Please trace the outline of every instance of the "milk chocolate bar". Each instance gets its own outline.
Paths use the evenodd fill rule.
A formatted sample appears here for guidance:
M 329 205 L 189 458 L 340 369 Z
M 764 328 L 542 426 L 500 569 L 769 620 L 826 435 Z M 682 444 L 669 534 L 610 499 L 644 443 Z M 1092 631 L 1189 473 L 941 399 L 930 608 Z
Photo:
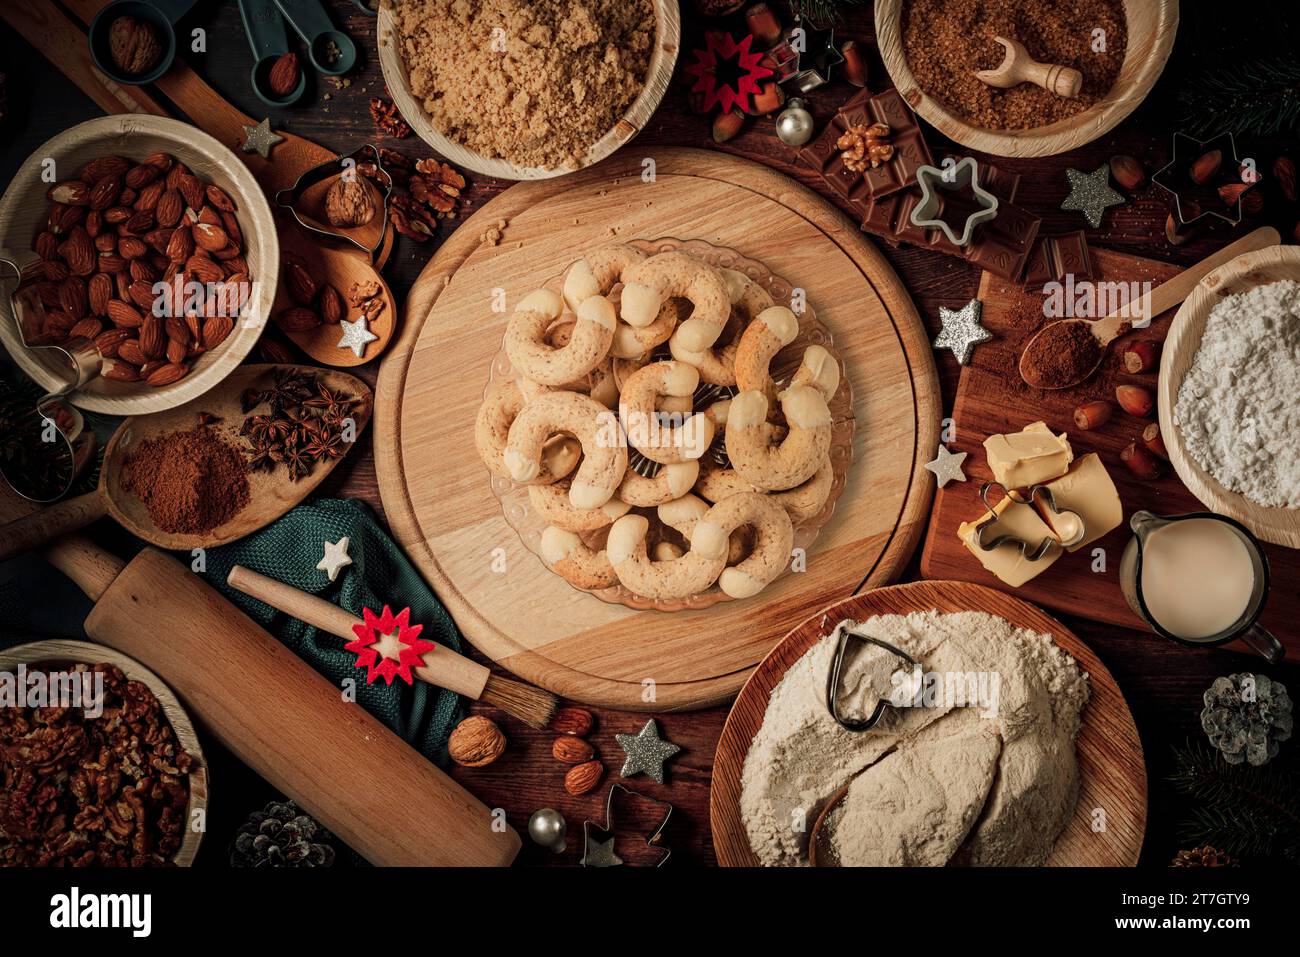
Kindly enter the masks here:
M 800 151 L 800 160 L 827 178 L 833 188 L 844 197 L 868 202 L 877 200 L 915 184 L 917 167 L 932 164 L 931 154 L 912 111 L 896 90 L 891 89 L 874 96 L 864 91 L 856 95 L 845 104 L 818 137 Z M 879 166 L 858 173 L 844 166 L 836 143 L 843 132 L 855 126 L 869 126 L 878 122 L 890 127 L 890 142 L 894 149 L 893 157 Z
M 1093 275 L 1091 259 L 1084 231 L 1080 230 L 1062 235 L 1045 237 L 1038 242 L 1030 256 L 1023 280 L 1026 288 L 1039 289 L 1048 282 L 1061 280 L 1068 274 L 1073 274 L 1076 279 L 1091 279 Z

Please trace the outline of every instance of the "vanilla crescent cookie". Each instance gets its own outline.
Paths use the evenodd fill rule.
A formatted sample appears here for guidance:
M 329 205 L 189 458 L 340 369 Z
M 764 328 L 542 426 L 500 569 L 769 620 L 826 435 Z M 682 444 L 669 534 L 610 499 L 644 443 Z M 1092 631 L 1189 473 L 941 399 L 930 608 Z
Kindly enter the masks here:
M 706 558 L 690 550 L 678 557 L 653 562 L 646 552 L 646 538 L 649 528 L 649 519 L 640 515 L 627 515 L 615 522 L 609 533 L 606 549 L 607 556 L 620 582 L 631 591 L 643 597 L 660 600 L 685 598 L 702 593 L 712 585 L 725 568 L 725 552 L 720 556 Z M 701 516 L 708 510 L 703 501 L 687 496 L 699 505 Z M 679 505 L 675 502 L 660 507 L 660 511 Z
M 813 476 L 805 482 L 786 491 L 776 492 L 771 496 L 786 509 L 794 525 L 798 526 L 809 521 L 819 514 L 829 497 L 833 482 L 833 467 L 828 454 Z M 533 487 L 539 490 L 557 488 L 553 485 Z
M 650 324 L 640 327 L 621 321 L 616 326 L 609 353 L 615 358 L 632 359 L 648 354 L 658 346 L 669 340 L 677 326 L 679 317 L 678 300 L 670 299 L 663 303 L 655 318 Z
M 659 507 L 656 513 L 661 525 L 671 528 L 681 535 L 688 547 L 695 524 L 707 511 L 711 504 L 692 494 L 686 494 Z M 726 565 L 738 564 L 749 554 L 753 544 L 752 530 L 747 526 L 741 526 L 730 534 Z M 679 557 L 686 552 L 670 539 L 663 538 L 655 545 L 653 553 L 656 560 L 662 560 L 661 553 L 666 557 Z
M 505 336 L 506 353 L 515 369 L 532 381 L 549 386 L 563 386 L 595 370 L 607 356 L 617 320 L 613 303 L 601 296 L 590 297 L 578 307 L 575 323 L 566 343 L 558 348 L 547 341 L 548 330 L 563 312 L 563 300 L 553 291 L 541 289 L 529 294 L 520 301 L 507 325 Z
M 785 509 L 770 497 L 756 493 L 740 493 L 715 504 L 696 523 L 690 537 L 690 554 L 699 553 L 702 558 L 725 559 L 728 552 L 730 535 L 739 527 L 748 525 L 754 529 L 754 544 L 749 556 L 739 563 L 722 571 L 717 582 L 725 593 L 734 598 L 746 598 L 758 593 L 785 569 L 790 560 L 793 543 L 793 525 Z
M 503 458 L 511 477 L 518 482 L 532 484 L 541 471 L 540 454 L 547 439 L 559 433 L 569 433 L 581 444 L 583 458 L 571 481 L 569 495 L 571 504 L 578 509 L 596 508 L 608 502 L 620 484 L 627 469 L 627 448 L 624 436 L 614 413 L 589 397 L 569 392 L 550 392 L 538 396 L 525 404 L 510 427 Z
M 814 344 L 806 348 L 800 365 L 792 377 L 788 388 L 806 385 L 816 388 L 829 403 L 837 391 L 840 381 L 840 369 L 836 360 L 826 348 L 820 345 Z
M 525 398 L 515 383 L 507 380 L 499 380 L 492 385 L 477 414 L 475 428 L 475 441 L 477 450 L 484 463 L 493 474 L 509 479 L 513 478 L 503 458 L 510 427 L 525 403 Z M 543 445 L 541 471 L 528 483 L 538 485 L 554 483 L 570 473 L 578 463 L 581 453 L 579 443 L 568 436 L 555 436 Z
M 606 549 L 595 550 L 585 544 L 576 533 L 549 525 L 543 532 L 540 546 L 543 559 L 550 568 L 575 587 L 585 590 L 595 590 L 612 587 L 618 583 L 618 578 L 608 559 Z
M 784 347 L 794 341 L 799 331 L 798 321 L 793 312 L 784 306 L 771 306 L 760 313 L 746 328 L 740 340 L 735 362 L 735 375 L 737 388 L 742 391 L 760 391 L 766 395 L 773 391 L 769 368 L 772 358 Z
M 730 315 L 731 302 L 725 281 L 712 266 L 681 252 L 664 252 L 650 257 L 627 268 L 624 273 L 624 286 L 621 293 L 620 317 L 632 326 L 645 326 L 654 321 L 665 301 L 673 297 L 685 298 L 694 306 L 690 316 L 678 326 L 677 334 L 684 348 L 695 351 L 707 349 L 719 338 Z
M 521 374 L 517 380 L 526 400 L 544 391 L 565 390 L 587 394 L 608 407 L 612 407 L 617 403 L 618 387 L 613 376 L 614 358 L 608 354 L 593 370 L 569 383 L 556 386 L 549 386 L 534 382 Z M 571 338 L 578 319 L 571 313 L 565 313 L 550 326 L 545 335 L 547 345 L 558 348 L 566 346 Z
M 571 265 L 565 276 L 562 289 L 563 300 L 575 314 L 583 301 L 594 296 L 608 296 L 616 284 L 622 281 L 624 271 L 630 266 L 645 259 L 646 254 L 631 246 L 624 244 L 610 244 L 588 254 Z
M 771 444 L 772 430 L 766 420 L 768 405 L 767 397 L 760 391 L 742 392 L 732 399 L 726 425 L 725 447 L 732 466 L 742 479 L 760 488 L 777 491 L 791 489 L 813 477 L 828 454 L 831 442 L 832 420 L 826 401 L 816 389 L 810 386 L 797 386 L 784 391 L 781 401 L 781 408 L 790 430 L 779 444 Z
M 703 412 L 691 415 L 678 423 L 662 423 L 656 407 L 659 396 L 678 397 L 692 397 L 699 381 L 698 372 L 692 366 L 674 361 L 650 363 L 631 375 L 624 383 L 619 402 L 619 417 L 629 444 L 647 458 L 662 465 L 698 459 L 707 450 L 713 439 L 715 422 Z M 674 413 L 675 418 L 682 418 L 681 413 Z
M 690 491 L 695 484 L 701 470 L 700 461 L 691 461 L 663 465 L 653 478 L 644 477 L 630 467 L 617 491 L 617 497 L 632 507 L 655 507 L 680 497 Z
M 588 509 L 576 509 L 570 501 L 568 483 L 562 481 L 554 484 L 529 486 L 528 490 L 530 505 L 545 522 L 567 531 L 578 532 L 592 531 L 608 526 L 628 512 L 631 506 L 616 495 L 600 506 Z

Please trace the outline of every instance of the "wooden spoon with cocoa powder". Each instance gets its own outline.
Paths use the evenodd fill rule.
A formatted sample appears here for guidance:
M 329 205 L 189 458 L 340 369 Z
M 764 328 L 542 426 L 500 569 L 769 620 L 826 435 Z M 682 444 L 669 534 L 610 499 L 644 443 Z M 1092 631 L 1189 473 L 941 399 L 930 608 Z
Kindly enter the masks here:
M 1203 278 L 1218 267 L 1242 254 L 1278 244 L 1281 240 L 1277 230 L 1271 227 L 1260 227 L 1157 287 L 1126 310 L 1097 320 L 1079 318 L 1063 319 L 1044 326 L 1026 344 L 1020 358 L 1019 369 L 1022 379 L 1030 386 L 1046 390 L 1064 389 L 1078 384 L 1092 375 L 1101 363 L 1111 342 L 1130 330 L 1135 317 L 1147 316 L 1152 319 L 1182 303 Z
M 98 487 L 94 491 L 58 503 L 0 527 L 0 561 L 31 550 L 107 516 L 137 537 L 167 551 L 214 547 L 239 539 L 272 523 L 312 493 L 343 458 L 322 457 L 309 475 L 291 483 L 283 464 L 270 471 L 247 472 L 247 501 L 221 524 L 197 534 L 164 531 L 156 525 L 142 500 L 125 486 L 127 458 L 144 441 L 172 433 L 190 431 L 205 423 L 244 459 L 247 445 L 238 433 L 246 417 L 242 399 L 247 389 L 267 389 L 275 369 L 292 369 L 316 375 L 321 385 L 361 400 L 351 415 L 354 435 L 358 438 L 368 423 L 373 409 L 373 395 L 364 382 L 343 372 L 306 366 L 242 365 L 211 391 L 174 409 L 124 420 L 106 445 Z M 250 414 L 266 413 L 268 407 L 261 405 Z M 343 444 L 345 452 L 355 446 L 354 442 Z

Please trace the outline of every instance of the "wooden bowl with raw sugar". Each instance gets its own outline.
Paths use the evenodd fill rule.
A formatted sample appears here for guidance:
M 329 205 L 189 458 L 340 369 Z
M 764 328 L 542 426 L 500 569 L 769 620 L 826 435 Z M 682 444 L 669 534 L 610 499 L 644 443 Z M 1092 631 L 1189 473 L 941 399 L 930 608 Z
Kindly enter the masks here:
M 1142 102 L 1159 78 L 1173 45 L 1179 18 L 1178 0 L 1123 0 L 1127 29 L 1127 45 L 1121 71 L 1107 94 L 1087 110 L 1047 125 L 1028 129 L 998 130 L 973 125 L 922 89 L 907 64 L 902 34 L 902 11 L 908 0 L 875 0 L 875 24 L 879 50 L 892 82 L 916 112 L 944 135 L 972 149 L 999 156 L 1030 157 L 1054 155 L 1088 144 L 1116 126 Z
M 0 651 L 0 670 L 16 669 L 21 663 L 29 670 L 38 668 L 66 670 L 70 665 L 107 663 L 118 667 L 128 679 L 142 682 L 156 698 L 178 742 L 194 760 L 194 765 L 187 776 L 188 800 L 185 817 L 185 832 L 181 845 L 170 862 L 181 867 L 191 866 L 197 854 L 205 829 L 194 825 L 205 818 L 208 799 L 208 777 L 206 761 L 192 722 L 175 695 L 159 676 L 134 659 L 108 647 L 78 640 L 48 639 L 22 644 Z
M 391 0 L 387 0 L 380 7 L 377 26 L 377 43 L 383 76 L 392 98 L 403 118 L 415 133 L 454 166 L 479 174 L 510 180 L 541 180 L 565 175 L 599 162 L 630 141 L 646 126 L 669 86 L 680 46 L 680 14 L 677 0 L 650 0 L 656 19 L 654 46 L 642 89 L 626 113 L 598 140 L 589 147 L 580 165 L 552 167 L 523 166 L 503 159 L 485 156 L 446 136 L 434 126 L 419 100 L 411 90 L 407 69 L 403 60 Z
M 45 225 L 49 210 L 47 168 L 52 159 L 58 180 L 72 177 L 87 161 L 114 154 L 139 162 L 154 152 L 170 153 L 203 181 L 225 190 L 235 204 L 253 291 L 232 331 L 220 345 L 196 358 L 188 374 L 170 385 L 154 387 L 142 382 L 112 381 L 99 376 L 71 394 L 68 401 L 82 409 L 113 415 L 138 415 L 170 409 L 189 401 L 217 385 L 244 359 L 258 339 L 271 312 L 279 271 L 279 244 L 272 214 L 262 189 L 242 161 L 227 146 L 188 123 L 152 115 L 128 114 L 101 117 L 74 126 L 41 145 L 21 166 L 0 200 L 0 250 L 21 265 L 24 259 L 36 260 L 31 243 Z M 7 295 L 0 295 L 0 340 L 20 367 L 41 387 L 52 392 L 62 389 L 70 376 L 55 350 L 29 349 L 23 341 Z

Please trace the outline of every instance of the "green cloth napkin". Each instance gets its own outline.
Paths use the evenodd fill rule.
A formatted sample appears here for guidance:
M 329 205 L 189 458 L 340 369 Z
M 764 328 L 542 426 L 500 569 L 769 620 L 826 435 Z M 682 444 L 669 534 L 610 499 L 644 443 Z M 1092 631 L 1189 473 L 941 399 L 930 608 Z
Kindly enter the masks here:
M 355 654 L 344 649 L 345 639 L 322 632 L 230 587 L 225 580 L 235 563 L 333 602 L 361 619 L 363 606 L 379 614 L 386 603 L 396 613 L 409 605 L 411 624 L 424 624 L 420 637 L 460 652 L 462 642 L 453 620 L 365 504 L 355 500 L 323 499 L 298 506 L 267 528 L 231 544 L 208 550 L 205 578 L 237 606 L 339 687 L 346 678 L 356 682 L 357 702 L 432 760 L 445 764 L 447 738 L 461 715 L 459 695 L 415 679 L 411 686 L 398 677 L 390 687 L 380 678 L 367 686 L 365 668 L 355 668 Z M 324 555 L 324 541 L 335 542 L 347 535 L 352 563 L 342 568 L 333 584 L 316 566 Z

